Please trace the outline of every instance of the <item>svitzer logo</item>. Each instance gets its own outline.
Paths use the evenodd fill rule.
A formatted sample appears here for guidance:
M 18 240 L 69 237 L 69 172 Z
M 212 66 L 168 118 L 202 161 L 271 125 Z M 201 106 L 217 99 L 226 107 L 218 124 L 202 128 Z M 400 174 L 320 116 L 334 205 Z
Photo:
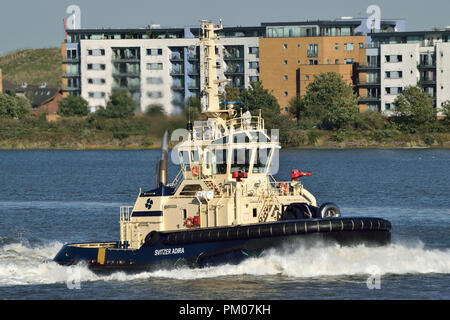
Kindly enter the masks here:
M 146 203 L 145 206 L 148 210 L 151 209 L 151 208 L 153 204 L 153 200 L 152 200 L 149 198 Z

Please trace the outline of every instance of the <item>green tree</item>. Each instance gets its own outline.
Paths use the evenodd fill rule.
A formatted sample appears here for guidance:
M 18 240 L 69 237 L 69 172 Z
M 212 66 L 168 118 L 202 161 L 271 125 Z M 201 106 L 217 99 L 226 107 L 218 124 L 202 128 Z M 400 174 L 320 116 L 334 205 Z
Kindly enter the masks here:
M 306 110 L 305 101 L 303 98 L 299 97 L 294 97 L 289 101 L 288 106 L 288 110 L 291 115 L 298 119 L 305 115 Z
M 137 106 L 136 102 L 132 98 L 127 90 L 123 89 L 124 90 L 117 90 L 112 93 L 105 109 L 101 109 L 98 111 L 100 115 L 111 118 L 127 118 L 133 116 Z
M 152 104 L 150 105 L 149 105 L 145 113 L 146 114 L 150 116 L 165 116 L 165 111 L 163 105 L 157 104 Z
M 315 80 L 307 86 L 307 91 L 304 99 L 306 116 L 319 119 L 321 123 L 321 127 L 325 129 L 338 129 L 343 127 L 353 120 L 354 116 L 358 113 L 357 98 L 353 91 L 352 85 L 343 80 L 342 76 L 333 72 L 329 72 L 315 76 Z
M 450 124 L 450 100 L 446 100 L 446 101 L 442 103 L 441 107 L 441 111 L 442 113 L 445 117 L 443 121 L 447 124 Z
M 28 99 L 20 96 L 13 96 L 9 94 L 0 94 L 0 117 L 9 117 L 19 119 L 21 119 L 30 114 L 31 104 Z
M 199 119 L 202 111 L 201 102 L 199 98 L 195 97 L 188 97 L 190 98 L 186 99 L 183 112 L 185 116 L 188 120 L 194 121 Z
M 243 89 L 241 90 L 239 95 L 242 105 L 243 111 L 249 111 L 253 113 L 259 112 L 260 108 L 262 113 L 263 118 L 267 119 L 271 119 L 280 113 L 280 107 L 275 97 L 266 89 L 262 86 L 261 82 L 251 82 L 249 88 Z
M 84 98 L 76 96 L 71 95 L 63 99 L 59 102 L 59 107 L 58 114 L 65 117 L 72 116 L 85 116 L 89 114 L 89 110 L 88 103 Z
M 394 116 L 395 114 L 395 120 L 401 124 L 406 128 L 410 130 L 413 130 L 417 128 L 433 122 L 436 120 L 436 113 L 433 107 L 433 101 L 428 94 L 422 91 L 421 87 L 417 86 L 409 86 L 404 88 L 401 94 L 397 96 L 393 103 L 395 107 Z
M 240 100 L 240 92 L 239 88 L 237 88 L 227 85 L 225 88 L 224 92 L 222 94 L 221 93 L 219 98 L 221 102 L 228 101 L 236 101 Z

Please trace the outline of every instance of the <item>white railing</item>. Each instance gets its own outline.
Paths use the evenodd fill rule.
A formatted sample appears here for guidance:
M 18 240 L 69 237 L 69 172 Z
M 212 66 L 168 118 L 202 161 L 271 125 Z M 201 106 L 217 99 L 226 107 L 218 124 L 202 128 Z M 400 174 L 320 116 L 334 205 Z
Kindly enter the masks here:
M 168 185 L 173 187 L 176 191 L 183 180 L 184 175 L 183 174 L 183 169 L 180 169 L 179 173 L 177 175 L 172 182 L 173 183 L 168 184 Z
M 120 209 L 120 221 L 130 221 L 131 214 L 132 212 L 133 206 L 121 206 Z

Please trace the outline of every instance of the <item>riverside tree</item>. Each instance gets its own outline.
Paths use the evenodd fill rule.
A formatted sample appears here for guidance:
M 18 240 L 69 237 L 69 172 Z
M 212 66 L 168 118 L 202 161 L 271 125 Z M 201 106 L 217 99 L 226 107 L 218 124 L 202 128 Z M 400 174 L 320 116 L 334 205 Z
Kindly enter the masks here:
M 242 102 L 242 107 L 245 112 L 247 110 L 253 113 L 259 112 L 260 108 L 263 118 L 272 119 L 280 113 L 280 107 L 275 97 L 266 89 L 262 86 L 261 82 L 257 82 L 251 82 L 249 87 L 245 89 L 240 90 L 239 98 Z
M 72 96 L 72 95 L 62 99 L 59 103 L 59 107 L 58 114 L 65 117 L 72 116 L 85 116 L 89 114 L 89 110 L 88 103 L 84 98 L 77 96 Z
M 408 86 L 402 90 L 401 94 L 397 96 L 393 103 L 395 107 L 394 113 L 395 119 L 405 130 L 414 130 L 419 127 L 422 127 L 435 121 L 436 119 L 436 112 L 433 107 L 433 101 L 428 94 L 422 91 L 421 87 L 417 86 Z
M 324 129 L 338 129 L 343 127 L 350 123 L 358 112 L 357 97 L 353 92 L 352 85 L 343 80 L 342 76 L 333 72 L 328 72 L 317 76 L 308 86 L 304 99 L 304 116 L 317 119 L 320 126 Z
M 131 97 L 128 91 L 126 89 L 113 91 L 107 104 L 105 109 L 102 108 L 97 111 L 98 115 L 109 118 L 128 118 L 133 116 L 135 112 L 137 105 L 135 101 Z
M 12 94 L 0 94 L 0 117 L 10 117 L 12 118 L 21 119 L 30 114 L 31 104 L 28 99 L 20 96 L 16 96 Z

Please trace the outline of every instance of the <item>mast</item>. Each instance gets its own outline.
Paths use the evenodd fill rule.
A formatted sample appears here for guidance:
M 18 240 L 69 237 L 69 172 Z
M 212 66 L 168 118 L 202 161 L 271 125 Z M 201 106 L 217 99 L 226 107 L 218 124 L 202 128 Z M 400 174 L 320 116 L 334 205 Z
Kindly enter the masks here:
M 231 114 L 232 110 L 220 110 L 218 87 L 219 83 L 228 81 L 230 80 L 217 80 L 217 65 L 215 41 L 218 37 L 215 33 L 215 31 L 223 29 L 221 21 L 219 25 L 215 26 L 210 22 L 202 19 L 202 30 L 200 40 L 200 44 L 204 54 L 205 85 L 201 93 L 206 95 L 206 104 L 204 110 L 201 112 L 210 117 L 220 117 L 221 114 L 226 113 Z

